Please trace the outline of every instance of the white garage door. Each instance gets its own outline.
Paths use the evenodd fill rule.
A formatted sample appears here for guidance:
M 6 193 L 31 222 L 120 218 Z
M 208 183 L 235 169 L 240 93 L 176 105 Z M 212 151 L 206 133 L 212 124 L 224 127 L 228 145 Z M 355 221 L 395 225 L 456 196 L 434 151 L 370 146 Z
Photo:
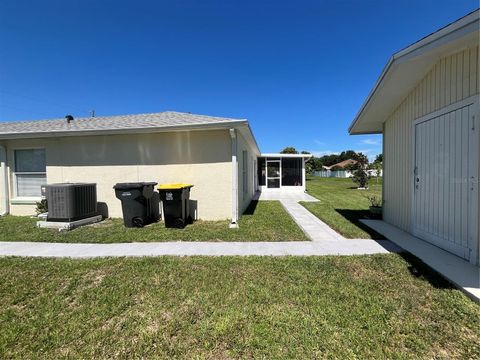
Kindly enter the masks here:
M 478 140 L 478 118 L 476 101 L 465 101 L 455 106 L 450 106 L 443 111 L 417 120 L 414 125 L 415 150 L 414 190 L 413 213 L 413 231 L 415 235 L 444 249 L 472 262 L 476 261 L 478 237 L 477 233 L 479 217 L 478 210 L 478 159 L 479 155 Z

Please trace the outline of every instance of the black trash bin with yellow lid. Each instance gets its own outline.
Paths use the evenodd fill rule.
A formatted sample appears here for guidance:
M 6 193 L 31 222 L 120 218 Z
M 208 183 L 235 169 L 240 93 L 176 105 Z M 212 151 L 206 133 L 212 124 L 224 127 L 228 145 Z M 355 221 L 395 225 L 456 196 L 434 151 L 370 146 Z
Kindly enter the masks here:
M 191 224 L 193 221 L 190 211 L 189 201 L 190 197 L 190 189 L 194 186 L 190 184 L 174 183 L 170 183 L 168 184 L 161 184 L 156 188 L 158 189 L 163 206 L 163 216 L 166 227 L 175 228 L 184 228 L 186 224 Z

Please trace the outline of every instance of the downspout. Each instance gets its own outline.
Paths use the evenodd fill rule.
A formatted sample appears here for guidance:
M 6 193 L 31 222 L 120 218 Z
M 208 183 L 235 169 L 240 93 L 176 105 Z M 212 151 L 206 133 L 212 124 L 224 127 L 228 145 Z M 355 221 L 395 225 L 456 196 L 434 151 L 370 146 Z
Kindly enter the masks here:
M 231 141 L 232 177 L 232 215 L 231 224 L 228 226 L 231 228 L 238 228 L 238 178 L 237 150 L 237 143 L 236 132 L 233 128 L 229 130 Z
M 302 157 L 302 176 L 303 192 L 307 192 L 306 187 L 306 168 L 305 166 L 306 162 L 304 157 Z
M 1 161 L 0 159 L 1 176 L 3 177 L 3 181 L 4 203 L 4 209 L 0 216 L 4 216 L 9 214 L 9 209 L 10 205 L 9 198 L 8 173 L 7 168 L 7 153 L 6 149 L 4 145 L 0 145 L 0 149 L 1 153 L 0 155 Z

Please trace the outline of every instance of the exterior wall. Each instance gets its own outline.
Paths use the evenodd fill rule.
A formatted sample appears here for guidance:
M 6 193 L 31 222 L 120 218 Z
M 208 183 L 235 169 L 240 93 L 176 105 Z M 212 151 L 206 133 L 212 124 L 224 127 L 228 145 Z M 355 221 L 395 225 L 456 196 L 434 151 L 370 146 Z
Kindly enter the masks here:
M 250 203 L 255 193 L 255 182 L 254 184 L 255 173 L 254 162 L 258 155 L 255 150 L 249 145 L 240 132 L 237 132 L 237 153 L 238 175 L 238 201 L 239 217 L 244 212 Z M 247 185 L 246 192 L 244 192 L 244 184 L 243 167 L 244 155 L 246 155 L 247 167 Z
M 231 159 L 231 142 L 228 130 L 213 130 L 209 131 L 191 131 L 167 133 L 71 137 L 44 139 L 11 140 L 4 143 L 8 150 L 11 207 L 10 212 L 14 215 L 32 215 L 35 207 L 31 200 L 28 204 L 18 204 L 15 200 L 13 165 L 13 152 L 14 148 L 44 147 L 46 151 L 48 183 L 65 182 L 97 182 L 98 201 L 107 204 L 109 217 L 122 217 L 121 204 L 114 194 L 113 185 L 118 182 L 155 181 L 161 183 L 173 182 L 192 183 L 191 199 L 197 201 L 197 218 L 208 220 L 227 219 L 231 217 L 231 188 L 232 184 Z
M 435 65 L 404 100 L 396 110 L 389 116 L 384 125 L 384 169 L 385 173 L 383 198 L 384 204 L 384 220 L 406 231 L 411 231 L 411 205 L 413 186 L 413 148 L 412 125 L 414 120 L 452 104 L 480 93 L 479 78 L 479 46 L 464 50 L 439 60 Z

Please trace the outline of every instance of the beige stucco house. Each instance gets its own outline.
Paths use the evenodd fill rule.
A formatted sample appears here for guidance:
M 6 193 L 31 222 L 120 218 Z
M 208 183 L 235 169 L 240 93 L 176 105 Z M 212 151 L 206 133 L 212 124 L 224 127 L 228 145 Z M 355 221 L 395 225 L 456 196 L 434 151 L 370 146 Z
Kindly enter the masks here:
M 0 210 L 2 214 L 30 215 L 35 213 L 35 204 L 40 198 L 40 186 L 45 183 L 76 182 L 97 182 L 97 196 L 103 213 L 111 217 L 122 217 L 121 203 L 115 196 L 113 185 L 120 182 L 155 181 L 159 183 L 181 182 L 194 184 L 190 195 L 196 207 L 196 218 L 208 220 L 230 219 L 234 224 L 249 204 L 257 190 L 300 191 L 305 190 L 305 179 L 304 154 L 285 159 L 281 154 L 262 155 L 247 120 L 216 117 L 174 112 L 88 118 L 43 120 L 22 122 L 5 122 L 0 124 L 0 159 L 1 165 L 0 188 Z
M 349 134 L 383 133 L 384 172 L 383 191 L 384 220 L 424 241 L 441 248 L 473 264 L 479 264 L 480 255 L 479 214 L 479 145 L 480 139 L 479 86 L 479 9 L 394 54 L 387 64 L 350 127 Z

